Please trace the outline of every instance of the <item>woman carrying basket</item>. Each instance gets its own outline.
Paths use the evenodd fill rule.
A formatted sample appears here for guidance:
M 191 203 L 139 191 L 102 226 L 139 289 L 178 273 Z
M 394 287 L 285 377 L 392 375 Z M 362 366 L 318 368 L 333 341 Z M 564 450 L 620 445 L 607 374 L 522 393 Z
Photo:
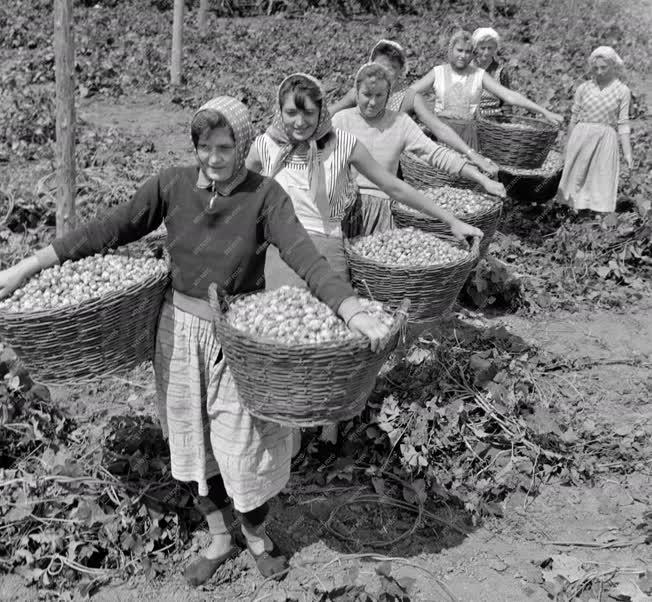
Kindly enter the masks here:
M 496 58 L 500 43 L 500 36 L 493 28 L 483 27 L 475 30 L 472 35 L 473 53 L 474 51 L 473 65 L 485 71 L 505 88 L 509 89 L 511 85 L 508 69 L 504 64 L 500 64 Z M 510 106 L 483 88 L 480 99 L 479 114 L 483 116 L 488 116 L 511 112 Z
M 594 50 L 588 59 L 594 79 L 583 83 L 576 90 L 569 129 L 563 172 L 559 187 L 560 198 L 576 210 L 589 209 L 598 212 L 611 212 L 615 211 L 619 171 L 618 137 L 627 166 L 632 169 L 632 155 L 629 119 L 630 89 L 617 77 L 624 63 L 614 49 L 608 46 L 601 46 Z
M 460 174 L 482 185 L 489 194 L 505 197 L 505 187 L 500 183 L 492 180 L 467 163 L 456 153 L 430 140 L 407 114 L 394 111 L 388 108 L 388 100 L 391 89 L 391 75 L 378 63 L 366 63 L 358 72 L 355 79 L 355 86 L 357 93 L 357 107 L 339 112 L 333 119 L 333 125 L 352 134 L 369 149 L 374 159 L 390 173 L 395 173 L 401 153 L 408 151 L 435 167 L 456 175 Z M 389 196 L 360 173 L 357 178 L 359 194 L 347 225 L 347 236 L 367 235 L 393 228 L 393 222 Z
M 452 126 L 467 144 L 473 148 L 478 148 L 476 125 L 473 120 L 480 105 L 483 89 L 508 104 L 519 106 L 539 114 L 556 125 L 560 125 L 563 119 L 561 115 L 552 112 L 531 101 L 521 94 L 503 86 L 484 70 L 472 65 L 473 53 L 472 35 L 468 32 L 461 30 L 454 33 L 449 42 L 447 63 L 435 67 L 427 74 L 410 87 L 416 92 L 425 92 L 432 89 L 435 93 L 435 112 L 443 119 L 450 118 Z
M 355 188 L 352 170 L 356 170 L 389 196 L 448 224 L 454 236 L 459 239 L 483 236 L 480 230 L 463 222 L 439 207 L 426 197 L 382 168 L 372 157 L 366 148 L 352 134 L 332 127 L 323 89 L 319 81 L 309 75 L 298 73 L 286 78 L 279 87 L 277 102 L 277 112 L 271 125 L 263 135 L 257 137 L 246 160 L 249 168 L 274 178 L 282 185 L 292 200 L 297 216 L 306 229 L 318 249 L 342 277 L 349 278 L 348 269 L 344 252 L 342 221 L 355 198 Z M 266 257 L 265 278 L 267 287 L 273 289 L 284 285 L 303 286 L 303 282 L 276 250 L 270 247 Z M 328 453 L 337 439 L 337 426 L 322 429 L 322 439 Z M 298 451 L 298 432 L 294 441 L 294 452 Z
M 353 330 L 369 337 L 373 349 L 378 349 L 389 334 L 388 329 L 363 311 L 349 283 L 335 273 L 317 250 L 296 216 L 290 198 L 275 181 L 246 170 L 245 161 L 254 132 L 246 106 L 231 97 L 221 96 L 203 105 L 192 119 L 191 132 L 198 165 L 165 169 L 147 181 L 129 202 L 102 219 L 88 223 L 0 274 L 0 298 L 8 295 L 26 279 L 41 270 L 67 260 L 74 260 L 134 241 L 166 222 L 173 281 L 161 310 L 155 348 L 154 367 L 161 427 L 169 442 L 172 476 L 180 481 L 195 483 L 199 509 L 207 520 L 212 543 L 184 571 L 190 584 L 197 585 L 207 581 L 222 563 L 236 554 L 229 530 L 233 523 L 233 507 L 239 512 L 247 547 L 265 578 L 286 570 L 287 560 L 265 532 L 268 502 L 281 491 L 289 479 L 291 458 L 291 429 L 255 418 L 244 409 L 212 326 L 212 312 L 207 300 L 207 289 L 214 281 L 227 296 L 262 290 L 266 244 L 274 243 L 283 258 L 306 281 L 312 292 L 341 316 Z
M 495 176 L 498 171 L 498 166 L 492 161 L 471 148 L 456 132 L 433 113 L 421 94 L 417 93 L 402 82 L 402 77 L 407 68 L 407 59 L 405 51 L 401 45 L 396 42 L 388 40 L 380 40 L 372 49 L 369 61 L 383 66 L 389 72 L 391 81 L 391 91 L 387 104 L 387 108 L 393 111 L 414 115 L 423 123 L 438 140 L 464 155 L 470 162 L 490 175 Z M 341 99 L 328 109 L 333 115 L 342 110 L 355 107 L 357 103 L 357 91 L 355 86 Z

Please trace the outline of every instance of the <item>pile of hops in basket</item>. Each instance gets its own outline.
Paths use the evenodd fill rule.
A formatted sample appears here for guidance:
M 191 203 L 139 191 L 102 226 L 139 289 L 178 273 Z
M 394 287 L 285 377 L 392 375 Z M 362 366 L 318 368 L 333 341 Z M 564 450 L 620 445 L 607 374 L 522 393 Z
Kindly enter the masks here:
M 425 190 L 424 195 L 430 199 L 439 207 L 457 216 L 471 215 L 489 210 L 496 206 L 497 200 L 487 194 L 469 189 L 465 189 L 448 186 L 442 186 Z M 401 204 L 401 209 L 407 210 L 413 212 L 418 212 L 416 210 Z
M 76 261 L 67 261 L 62 264 L 43 270 L 29 280 L 9 297 L 0 301 L 0 310 L 15 313 L 24 313 L 58 309 L 99 298 L 110 293 L 118 292 L 168 271 L 167 261 L 153 258 L 130 257 L 119 255 L 102 255 L 98 254 Z
M 444 265 L 465 260 L 470 252 L 457 242 L 441 239 L 436 234 L 409 227 L 396 229 L 356 239 L 351 245 L 352 251 L 368 259 L 384 264 L 396 266 L 427 266 Z
M 308 290 L 290 286 L 283 286 L 278 289 L 250 295 L 240 298 L 232 303 L 227 314 L 227 321 L 233 327 L 254 337 L 258 337 L 284 344 L 319 344 L 350 339 L 360 336 L 353 333 L 331 308 L 314 297 Z M 390 328 L 395 318 L 385 312 L 380 303 L 364 299 L 359 299 L 365 311 L 383 322 Z

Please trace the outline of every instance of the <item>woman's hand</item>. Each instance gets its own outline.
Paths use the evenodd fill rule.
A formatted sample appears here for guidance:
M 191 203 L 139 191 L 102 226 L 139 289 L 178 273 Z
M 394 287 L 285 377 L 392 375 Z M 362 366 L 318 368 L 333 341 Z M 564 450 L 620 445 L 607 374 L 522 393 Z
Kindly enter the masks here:
M 457 219 L 449 225 L 452 233 L 456 239 L 460 240 L 464 240 L 469 237 L 483 238 L 483 231 L 458 219 Z
M 633 168 L 633 158 L 631 154 L 625 154 L 624 157 L 625 161 L 627 165 L 630 170 Z
M 492 177 L 496 176 L 499 170 L 499 166 L 490 159 L 483 156 L 475 151 L 471 152 L 471 159 L 474 164 L 480 169 Z
M 506 190 L 503 184 L 500 182 L 487 178 L 483 183 L 483 187 L 487 193 L 502 198 L 506 198 Z
M 0 299 L 7 297 L 20 287 L 23 283 L 31 274 L 31 270 L 27 269 L 25 262 L 21 262 L 0 272 Z
M 560 126 L 563 122 L 563 115 L 546 110 L 543 114 L 544 118 L 555 125 Z
M 388 328 L 377 319 L 364 312 L 361 312 L 354 315 L 348 322 L 348 326 L 352 331 L 365 336 L 370 340 L 370 347 L 373 352 L 379 352 L 385 347 L 389 339 L 390 332 Z

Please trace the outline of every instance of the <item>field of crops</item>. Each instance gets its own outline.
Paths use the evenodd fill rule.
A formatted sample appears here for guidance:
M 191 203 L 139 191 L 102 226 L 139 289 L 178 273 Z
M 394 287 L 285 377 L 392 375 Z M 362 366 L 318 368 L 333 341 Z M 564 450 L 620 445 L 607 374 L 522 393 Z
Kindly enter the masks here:
M 314 442 L 296 459 L 289 488 L 274 502 L 272 531 L 292 554 L 290 572 L 282 583 L 264 581 L 245 552 L 226 564 L 207 585 L 194 591 L 184 583 L 180 570 L 208 538 L 187 490 L 170 479 L 168 450 L 155 416 L 153 379 L 150 365 L 100 381 L 45 388 L 18 367 L 12 351 L 0 344 L 0 557 L 0 599 L 104 600 L 429 601 L 613 600 L 643 602 L 651 595 L 652 491 L 652 304 L 652 135 L 647 107 L 652 97 L 649 2 L 604 0 L 495 1 L 495 28 L 505 36 L 503 55 L 514 70 L 517 89 L 568 118 L 574 88 L 585 76 L 585 58 L 595 45 L 612 44 L 624 59 L 632 93 L 634 171 L 622 173 L 617 213 L 601 219 L 575 219 L 554 206 L 508 200 L 489 254 L 470 275 L 450 321 L 425 325 L 390 358 L 363 415 L 341 426 L 342 448 L 339 457 L 319 458 Z M 443 58 L 447 36 L 455 24 L 471 29 L 487 23 L 488 5 L 468 0 L 431 2 L 277 2 L 270 16 L 230 17 L 216 4 L 206 36 L 197 32 L 193 2 L 186 17 L 184 83 L 173 90 L 168 84 L 172 8 L 161 0 L 76 1 L 77 219 L 84 221 L 128 199 L 147 176 L 161 167 L 193 161 L 188 124 L 193 110 L 215 93 L 228 93 L 248 103 L 258 132 L 269 122 L 276 86 L 288 72 L 305 71 L 323 79 L 330 99 L 343 94 L 377 38 L 396 38 L 410 50 L 409 80 L 417 78 Z M 5 0 L 0 8 L 0 263 L 3 269 L 54 238 L 54 84 L 51 3 L 45 0 Z M 96 286 L 112 287 L 110 270 L 98 265 Z M 71 292 L 58 285 L 57 299 L 39 297 L 39 303 L 58 303 Z

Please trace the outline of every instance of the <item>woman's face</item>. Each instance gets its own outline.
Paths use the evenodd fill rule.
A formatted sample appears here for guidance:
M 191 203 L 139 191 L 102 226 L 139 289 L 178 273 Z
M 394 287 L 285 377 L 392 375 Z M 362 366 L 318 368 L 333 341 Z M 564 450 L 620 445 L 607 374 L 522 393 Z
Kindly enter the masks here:
M 592 67 L 592 71 L 595 78 L 599 81 L 607 81 L 613 77 L 614 71 L 613 66 L 611 62 L 601 57 L 597 57 L 593 62 Z
M 498 48 L 496 41 L 492 39 L 487 39 L 478 43 L 475 50 L 476 59 L 479 65 L 489 65 L 495 57 Z
M 282 105 L 281 112 L 282 121 L 287 135 L 296 142 L 309 140 L 314 133 L 318 125 L 320 116 L 320 108 L 312 99 L 305 97 L 303 105 L 304 109 L 300 109 L 296 106 L 294 93 L 288 93 L 285 98 Z
M 373 119 L 383 112 L 387 102 L 389 90 L 387 81 L 373 77 L 368 77 L 361 82 L 357 92 L 357 103 L 360 110 L 364 117 L 368 119 Z
M 402 70 L 401 66 L 399 62 L 386 56 L 380 55 L 375 58 L 373 62 L 380 65 L 386 69 L 390 75 L 392 86 L 396 83 L 399 78 L 401 74 Z
M 472 58 L 472 48 L 471 44 L 460 40 L 455 43 L 451 49 L 449 59 L 452 66 L 458 69 L 463 69 L 469 64 Z
M 213 181 L 220 182 L 228 181 L 233 174 L 235 166 L 236 154 L 236 146 L 230 130 L 224 127 L 221 127 L 206 131 L 201 134 L 197 143 L 196 151 L 200 167 L 207 178 Z

